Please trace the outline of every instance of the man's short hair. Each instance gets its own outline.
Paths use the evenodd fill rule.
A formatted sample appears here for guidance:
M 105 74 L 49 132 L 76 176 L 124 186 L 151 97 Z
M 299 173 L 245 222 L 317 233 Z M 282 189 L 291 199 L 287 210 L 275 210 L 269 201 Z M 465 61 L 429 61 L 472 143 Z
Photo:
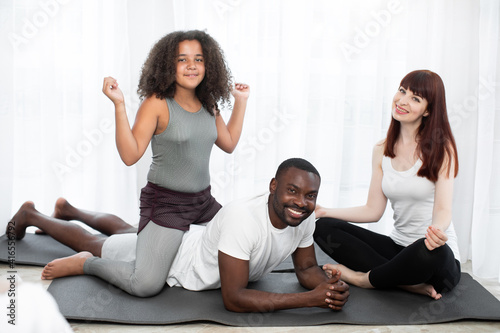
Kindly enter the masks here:
M 283 173 L 290 168 L 294 167 L 298 169 L 306 171 L 312 173 L 316 175 L 321 179 L 321 177 L 317 169 L 308 161 L 304 159 L 300 158 L 291 158 L 282 162 L 279 166 L 276 173 L 275 177 L 277 180 L 279 176 Z

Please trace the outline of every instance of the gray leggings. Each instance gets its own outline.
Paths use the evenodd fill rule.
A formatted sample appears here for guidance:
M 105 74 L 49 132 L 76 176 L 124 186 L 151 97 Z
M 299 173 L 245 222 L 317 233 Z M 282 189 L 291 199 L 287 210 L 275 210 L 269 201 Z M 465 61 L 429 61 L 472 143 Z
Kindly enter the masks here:
M 106 281 L 116 286 L 130 294 L 141 297 L 147 297 L 155 295 L 161 291 L 165 284 L 168 273 L 181 243 L 184 231 L 160 226 L 150 221 L 138 235 L 136 253 L 136 260 L 131 262 L 117 261 L 95 257 L 90 258 L 85 261 L 83 268 L 84 274 L 97 276 Z

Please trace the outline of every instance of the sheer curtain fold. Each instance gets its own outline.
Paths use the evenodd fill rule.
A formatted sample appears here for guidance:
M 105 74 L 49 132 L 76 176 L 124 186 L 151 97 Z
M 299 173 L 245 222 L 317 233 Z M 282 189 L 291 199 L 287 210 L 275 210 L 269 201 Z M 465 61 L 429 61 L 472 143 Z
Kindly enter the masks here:
M 114 117 L 112 103 L 100 92 L 103 76 L 115 75 L 124 91 L 131 124 L 140 103 L 136 94 L 140 69 L 152 44 L 166 33 L 182 29 L 204 29 L 220 43 L 236 82 L 249 82 L 251 93 L 241 140 L 234 154 L 228 155 L 214 147 L 211 162 L 212 188 L 221 204 L 266 190 L 278 164 L 288 157 L 304 157 L 313 162 L 323 176 L 319 204 L 342 207 L 365 203 L 370 180 L 372 146 L 384 137 L 390 120 L 392 98 L 402 77 L 412 70 L 425 68 L 435 71 L 443 78 L 447 93 L 448 112 L 459 150 L 460 171 L 455 188 L 453 221 L 457 230 L 462 260 L 472 259 L 474 272 L 480 276 L 499 276 L 500 257 L 488 254 L 500 252 L 494 236 L 499 234 L 500 187 L 498 175 L 500 122 L 499 118 L 499 2 L 494 0 L 424 1 L 392 0 L 358 0 L 349 2 L 337 0 L 238 1 L 232 0 L 202 1 L 195 0 L 145 1 L 95 0 L 51 1 L 59 6 L 47 9 L 35 0 L 14 0 L 0 3 L 0 23 L 4 37 L 0 57 L 3 75 L 0 88 L 1 152 L 5 162 L 0 164 L 1 208 L 2 221 L 6 222 L 24 200 L 34 200 L 44 212 L 49 213 L 57 196 L 63 196 L 87 208 L 114 212 L 133 223 L 137 220 L 137 194 L 145 182 L 150 156 L 150 149 L 136 166 L 128 169 L 120 160 L 114 142 Z M 388 232 L 393 224 L 389 206 L 382 221 L 366 227 L 379 232 Z M 231 111 L 223 108 L 222 115 L 227 122 Z M 19 38 L 15 48 L 10 38 L 16 34 Z M 31 24 L 37 29 L 36 33 L 25 26 Z
M 11 13 L 2 22 L 3 41 L 9 41 L 1 51 L 9 60 L 5 65 L 12 76 L 2 79 L 2 90 L 12 92 L 4 96 L 8 107 L 2 110 L 3 117 L 8 119 L 1 124 L 10 134 L 9 138 L 2 141 L 2 164 L 7 166 L 7 174 L 11 182 L 11 189 L 2 187 L 2 224 L 6 223 L 24 201 L 31 199 L 42 213 L 51 214 L 57 197 L 63 196 L 77 206 L 93 210 L 115 213 L 131 223 L 135 223 L 138 215 L 134 168 L 127 168 L 119 159 L 114 142 L 114 113 L 112 103 L 101 94 L 103 76 L 113 73 L 120 76 L 125 87 L 130 79 L 127 10 L 122 1 L 51 1 L 45 2 L 19 0 L 2 2 L 1 14 Z
M 491 1 L 481 1 L 480 14 L 480 34 L 479 43 L 480 63 L 478 77 L 479 82 L 476 94 L 477 100 L 477 114 L 476 167 L 474 192 L 473 212 L 471 232 L 471 253 L 473 272 L 479 276 L 490 277 L 500 277 L 500 245 L 496 238 L 500 233 L 500 177 L 499 173 L 500 151 L 500 88 L 498 84 L 500 77 L 500 51 L 499 47 L 500 35 L 500 3 Z

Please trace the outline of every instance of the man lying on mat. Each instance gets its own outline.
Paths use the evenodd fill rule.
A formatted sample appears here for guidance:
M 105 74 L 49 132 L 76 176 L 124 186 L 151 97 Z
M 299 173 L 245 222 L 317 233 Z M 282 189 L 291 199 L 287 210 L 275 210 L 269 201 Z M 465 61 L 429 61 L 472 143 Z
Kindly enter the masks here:
M 167 279 L 169 286 L 179 286 L 191 290 L 201 290 L 221 288 L 224 305 L 228 310 L 238 312 L 262 312 L 303 307 L 320 307 L 341 310 L 349 297 L 349 286 L 341 280 L 339 272 L 328 278 L 317 263 L 313 246 L 314 212 L 320 181 L 320 175 L 314 166 L 305 160 L 296 158 L 283 161 L 269 185 L 269 193 L 231 203 L 222 208 L 206 226 L 191 225 L 190 231 L 185 234 Z M 102 255 L 104 265 L 110 252 L 117 254 L 112 259 L 120 259 L 120 249 L 135 247 L 135 238 L 121 234 L 109 238 L 123 238 L 123 242 L 113 251 L 107 242 L 95 236 L 81 232 L 77 235 L 68 233 L 67 237 L 60 237 L 60 232 L 52 229 L 63 228 L 69 223 L 50 223 L 54 219 L 37 213 L 31 203 L 15 215 L 17 234 L 22 235 L 27 225 L 35 225 L 58 240 L 70 246 L 78 245 L 81 252 L 69 257 L 53 260 L 42 271 L 42 279 L 52 279 L 64 276 L 85 274 L 84 262 L 95 255 Z M 248 282 L 258 280 L 285 260 L 291 254 L 296 274 L 300 284 L 311 291 L 301 293 L 280 294 L 247 289 Z M 64 206 L 76 216 L 79 211 L 66 202 Z M 90 252 L 83 251 L 85 241 L 89 246 Z M 80 236 L 80 240 L 68 240 Z M 92 272 L 93 275 L 99 276 L 99 272 Z M 122 225 L 119 231 L 127 229 Z

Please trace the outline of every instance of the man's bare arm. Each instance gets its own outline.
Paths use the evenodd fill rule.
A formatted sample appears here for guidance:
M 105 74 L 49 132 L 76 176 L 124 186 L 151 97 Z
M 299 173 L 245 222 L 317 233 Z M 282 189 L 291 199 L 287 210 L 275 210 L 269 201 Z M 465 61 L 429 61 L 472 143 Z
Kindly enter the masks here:
M 328 278 L 322 269 L 318 265 L 315 254 L 314 246 L 312 245 L 306 248 L 297 248 L 292 257 L 296 274 L 301 285 L 308 289 L 313 289 L 320 285 L 326 281 L 330 284 L 330 289 L 327 293 L 329 307 L 334 310 L 341 310 L 344 305 L 347 301 L 349 294 L 349 286 L 344 282 L 340 280 L 340 272 L 333 274 L 332 278 Z
M 327 293 L 331 292 L 331 288 L 335 282 L 331 283 L 328 279 L 321 283 L 312 290 L 301 293 L 287 293 L 283 294 L 260 291 L 247 288 L 249 273 L 249 261 L 238 259 L 219 251 L 218 256 L 222 295 L 225 307 L 230 311 L 239 312 L 267 312 L 286 309 L 305 307 L 318 307 L 327 308 L 335 300 L 328 298 Z

